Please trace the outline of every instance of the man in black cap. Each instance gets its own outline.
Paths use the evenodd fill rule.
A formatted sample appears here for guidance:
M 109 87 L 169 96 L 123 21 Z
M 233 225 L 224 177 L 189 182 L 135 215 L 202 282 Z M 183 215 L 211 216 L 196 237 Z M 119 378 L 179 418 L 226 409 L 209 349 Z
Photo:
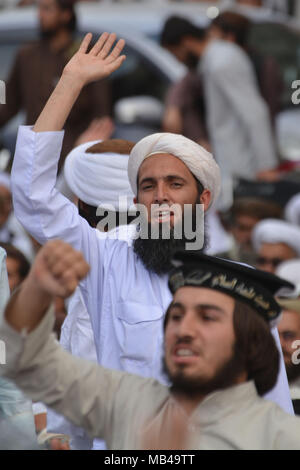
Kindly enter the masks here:
M 8 363 L 0 368 L 1 374 L 13 379 L 19 387 L 35 400 L 41 400 L 65 415 L 76 424 L 85 427 L 91 435 L 104 438 L 111 449 L 165 448 L 175 442 L 180 448 L 203 449 L 298 449 L 300 445 L 300 420 L 284 412 L 275 404 L 259 397 L 273 388 L 277 378 L 279 365 L 279 355 L 268 325 L 278 317 L 280 308 L 272 295 L 284 289 L 292 289 L 293 285 L 275 276 L 234 263 L 197 253 L 186 252 L 175 255 L 174 263 L 179 264 L 169 276 L 169 286 L 173 294 L 173 299 L 166 314 L 164 326 L 165 348 L 164 366 L 171 383 L 170 389 L 153 379 L 146 379 L 124 372 L 109 370 L 73 357 L 61 349 L 51 336 L 53 312 L 47 311 L 53 295 L 69 296 L 89 269 L 81 254 L 63 242 L 56 240 L 48 243 L 42 248 L 27 279 L 8 304 L 0 332 L 0 336 L 6 343 Z M 178 429 L 184 429 L 179 442 L 174 434 L 174 422 Z

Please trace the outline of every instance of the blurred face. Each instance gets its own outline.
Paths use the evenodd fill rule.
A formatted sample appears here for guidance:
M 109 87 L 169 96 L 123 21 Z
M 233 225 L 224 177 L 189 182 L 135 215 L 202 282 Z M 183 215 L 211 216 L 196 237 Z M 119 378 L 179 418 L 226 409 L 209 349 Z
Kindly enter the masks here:
M 286 367 L 289 373 L 289 368 L 296 369 L 292 362 L 292 356 L 296 349 L 292 347 L 294 341 L 300 340 L 300 314 L 289 310 L 284 310 L 279 324 L 278 325 L 278 330 L 283 354 Z M 298 367 L 299 370 L 299 364 Z
M 20 263 L 16 259 L 9 257 L 7 257 L 6 262 L 7 267 L 8 279 L 11 294 L 14 290 L 16 288 L 21 284 L 22 280 L 20 276 L 19 270 L 20 268 Z
M 222 30 L 218 27 L 214 25 L 212 25 L 208 28 L 207 32 L 207 36 L 208 40 L 223 39 L 224 39 L 224 34 Z
M 65 11 L 60 9 L 56 1 L 57 0 L 39 0 L 38 5 L 38 11 L 41 30 L 44 32 L 54 32 L 67 23 L 70 17 L 70 11 Z
M 12 209 L 12 202 L 11 193 L 6 187 L 2 186 L 0 186 L 0 228 L 6 223 Z
M 196 383 L 198 381 L 204 382 L 212 380 L 220 369 L 232 358 L 235 339 L 233 321 L 234 299 L 222 293 L 210 289 L 186 286 L 177 290 L 169 311 L 169 317 L 165 332 L 165 363 L 171 380 L 179 378 Z
M 282 262 L 291 259 L 296 258 L 297 256 L 296 252 L 290 247 L 284 243 L 263 243 L 257 255 L 257 266 L 258 268 L 268 272 L 275 273 L 277 266 Z
M 140 168 L 138 178 L 138 196 L 137 201 L 146 206 L 148 217 L 148 222 L 151 222 L 151 204 L 160 205 L 159 210 L 153 213 L 152 223 L 169 223 L 172 228 L 177 221 L 179 216 L 169 209 L 173 204 L 177 204 L 181 207 L 183 215 L 184 204 L 189 204 L 202 203 L 204 206 L 204 210 L 207 210 L 210 200 L 210 191 L 205 189 L 199 198 L 197 184 L 194 177 L 186 165 L 178 158 L 169 154 L 156 154 L 145 159 Z
M 174 55 L 178 61 L 179 61 L 187 65 L 189 58 L 189 51 L 185 45 L 181 42 L 180 44 L 176 45 L 168 45 L 167 47 L 168 51 Z
M 252 231 L 255 226 L 259 220 L 253 217 L 246 215 L 238 215 L 235 220 L 234 224 L 231 231 L 235 239 L 242 248 L 249 250 L 252 248 L 251 241 L 251 237 Z

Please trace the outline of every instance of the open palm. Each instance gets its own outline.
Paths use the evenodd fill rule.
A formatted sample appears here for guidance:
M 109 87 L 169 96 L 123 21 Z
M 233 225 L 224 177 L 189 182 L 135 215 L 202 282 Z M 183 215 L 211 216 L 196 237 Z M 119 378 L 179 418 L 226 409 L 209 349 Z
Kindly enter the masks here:
M 93 35 L 89 32 L 84 38 L 76 54 L 71 59 L 65 67 L 64 74 L 73 76 L 81 80 L 84 85 L 90 82 L 98 80 L 106 77 L 119 68 L 125 59 L 125 55 L 120 55 L 126 42 L 121 38 L 112 49 L 112 47 L 116 39 L 116 34 L 104 32 L 89 52 L 87 51 Z

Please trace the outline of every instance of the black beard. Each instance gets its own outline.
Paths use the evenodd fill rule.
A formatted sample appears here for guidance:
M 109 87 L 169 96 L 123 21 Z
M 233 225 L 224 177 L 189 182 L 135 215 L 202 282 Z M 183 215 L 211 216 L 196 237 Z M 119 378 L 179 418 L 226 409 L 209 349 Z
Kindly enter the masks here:
M 297 379 L 300 375 L 300 364 L 297 365 L 292 363 L 288 363 L 290 364 L 286 364 L 286 371 L 289 384 L 290 383 Z
M 173 376 L 170 374 L 164 359 L 163 364 L 163 370 L 167 375 L 171 383 L 171 392 L 175 394 L 187 395 L 191 397 L 201 395 L 206 395 L 215 391 L 231 387 L 236 384 L 236 380 L 245 370 L 245 364 L 241 354 L 240 354 L 235 345 L 231 358 L 221 366 L 216 372 L 213 378 L 209 379 L 209 380 L 197 377 L 193 378 L 186 378 L 184 374 L 184 368 Z
M 183 250 L 186 242 L 184 239 L 174 239 L 171 231 L 170 235 L 170 239 L 144 239 L 138 238 L 134 240 L 134 246 L 133 244 L 134 251 L 142 261 L 147 270 L 152 271 L 159 275 L 168 273 L 172 269 L 171 260 L 175 251 Z M 149 223 L 149 234 L 152 226 Z
M 159 238 L 155 239 L 148 238 L 146 239 L 138 238 L 134 240 L 133 245 L 134 252 L 141 260 L 147 270 L 154 272 L 159 275 L 166 274 L 174 268 L 171 263 L 171 261 L 175 252 L 184 250 L 186 243 L 192 243 L 194 240 L 189 240 L 183 236 L 182 239 L 174 239 L 174 229 L 170 229 L 170 239 Z M 203 251 L 208 245 L 206 233 L 204 229 L 204 240 L 203 247 L 198 251 Z M 148 233 L 151 234 L 151 225 L 149 222 L 148 227 Z
M 41 40 L 48 41 L 55 37 L 60 28 L 58 27 L 57 27 L 47 30 L 40 29 L 39 33 Z
M 187 58 L 186 56 L 185 64 L 188 68 L 192 70 L 196 70 L 199 62 L 199 57 L 192 53 L 188 53 Z

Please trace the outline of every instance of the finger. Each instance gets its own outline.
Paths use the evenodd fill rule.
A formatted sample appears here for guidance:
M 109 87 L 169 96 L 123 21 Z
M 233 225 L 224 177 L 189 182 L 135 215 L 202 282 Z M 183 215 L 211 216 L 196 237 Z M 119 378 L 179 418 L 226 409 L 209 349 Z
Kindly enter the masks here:
M 49 445 L 51 450 L 70 450 L 69 444 L 68 443 L 63 441 L 58 438 L 52 438 L 50 441 Z
M 74 275 L 75 276 L 81 279 L 86 275 L 89 269 L 88 265 L 84 259 L 81 253 L 72 249 L 67 249 L 71 247 L 66 247 L 65 252 L 59 252 L 62 254 L 52 262 L 50 270 L 52 275 L 57 278 L 58 278 L 64 274 L 64 272 L 69 270 L 73 271 Z
M 60 277 L 59 281 L 61 285 L 61 286 L 64 290 L 64 292 L 63 296 L 65 297 L 71 295 L 76 289 L 78 285 L 78 279 L 74 274 L 73 270 L 69 270 L 65 272 L 64 272 L 62 277 Z
M 116 35 L 115 33 L 111 33 L 108 37 L 101 49 L 97 55 L 97 57 L 101 59 L 105 59 L 109 53 L 116 39 Z
M 51 273 L 54 273 L 53 269 L 62 263 L 67 259 L 72 256 L 75 251 L 71 246 L 59 240 L 48 243 L 45 251 L 45 259 L 47 266 Z M 56 271 L 55 274 L 59 274 Z
M 110 63 L 117 59 L 120 55 L 125 45 L 125 41 L 124 39 L 120 39 L 115 46 L 111 52 L 106 59 L 106 63 Z
M 108 64 L 107 65 L 106 69 L 107 75 L 109 75 L 119 68 L 122 64 L 125 61 L 126 57 L 125 55 L 122 55 L 112 62 Z
M 89 45 L 92 38 L 92 33 L 87 33 L 82 41 L 78 50 L 79 51 L 82 53 L 86 53 Z
M 103 32 L 93 47 L 90 52 L 91 55 L 95 55 L 95 56 L 100 52 L 102 48 L 109 36 L 109 33 L 107 32 Z
M 63 275 L 63 273 L 67 270 L 72 267 L 74 261 L 74 257 L 72 253 L 67 256 L 65 255 L 61 257 L 62 258 L 56 260 L 56 262 L 52 263 L 50 268 L 50 273 L 56 278 L 58 278 Z
M 78 280 L 80 280 L 84 278 L 88 273 L 90 271 L 90 267 L 88 263 L 84 260 L 83 259 L 74 264 L 74 268 L 75 274 Z

